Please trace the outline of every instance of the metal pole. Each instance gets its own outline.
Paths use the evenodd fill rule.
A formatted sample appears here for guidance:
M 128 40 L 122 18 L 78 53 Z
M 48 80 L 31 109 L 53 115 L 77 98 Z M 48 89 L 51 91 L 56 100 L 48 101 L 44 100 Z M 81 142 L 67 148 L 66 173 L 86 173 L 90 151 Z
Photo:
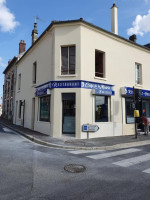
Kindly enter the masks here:
M 136 105 L 135 92 L 135 88 L 133 86 L 133 97 L 135 106 L 134 111 L 136 110 Z M 135 139 L 137 139 L 137 130 L 136 117 L 134 117 L 135 121 Z
M 89 139 L 89 131 L 87 131 L 87 139 Z

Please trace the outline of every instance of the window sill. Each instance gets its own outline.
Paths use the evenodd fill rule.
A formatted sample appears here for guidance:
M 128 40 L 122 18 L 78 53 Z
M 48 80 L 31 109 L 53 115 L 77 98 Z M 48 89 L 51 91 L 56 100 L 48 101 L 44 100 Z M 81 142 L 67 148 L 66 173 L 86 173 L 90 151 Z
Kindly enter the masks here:
M 100 124 L 98 123 L 105 124 L 109 124 L 107 123 L 111 124 L 114 123 L 110 121 L 106 122 L 101 122 L 103 121 L 99 122 L 93 122 L 96 124 Z
M 136 88 L 137 87 L 143 88 L 143 85 L 139 84 L 135 84 Z
M 36 87 L 36 83 L 32 83 L 32 87 Z
M 69 74 L 65 75 L 60 75 L 57 77 L 76 77 L 78 75 L 76 74 Z
M 50 121 L 42 121 L 38 120 L 37 123 L 44 123 L 47 124 L 45 123 L 50 124 Z
M 103 80 L 103 81 L 107 81 L 107 78 L 98 77 L 94 77 L 94 79 Z

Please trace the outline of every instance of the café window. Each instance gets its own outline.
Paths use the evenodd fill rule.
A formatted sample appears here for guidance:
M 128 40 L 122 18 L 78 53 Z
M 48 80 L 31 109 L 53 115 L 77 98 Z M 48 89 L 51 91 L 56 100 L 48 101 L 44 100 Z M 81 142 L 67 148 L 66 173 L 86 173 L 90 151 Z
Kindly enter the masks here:
M 108 122 L 108 96 L 95 96 L 95 122 Z
M 97 50 L 95 52 L 95 76 L 98 77 L 104 78 L 105 76 L 104 71 L 105 73 L 104 65 L 104 61 L 105 53 Z
M 76 49 L 75 46 L 69 46 L 65 47 L 61 47 L 61 74 L 64 75 L 75 74 L 75 58 L 76 60 L 75 49 Z
M 150 120 L 150 100 L 148 100 L 144 99 L 143 101 L 142 99 L 142 115 L 145 116 Z
M 50 96 L 43 96 L 45 97 L 41 97 L 40 100 L 40 121 L 48 121 L 46 122 L 50 121 Z
M 125 102 L 126 108 L 126 123 L 129 124 L 134 123 L 134 107 L 132 106 L 133 104 L 133 99 L 131 98 L 126 98 L 125 100 L 126 104 Z

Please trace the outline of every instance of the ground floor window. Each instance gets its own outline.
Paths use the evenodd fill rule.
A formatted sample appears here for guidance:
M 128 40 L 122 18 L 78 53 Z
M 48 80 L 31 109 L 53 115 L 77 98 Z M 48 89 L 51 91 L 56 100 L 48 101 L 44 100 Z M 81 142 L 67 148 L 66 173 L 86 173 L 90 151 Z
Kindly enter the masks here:
M 125 99 L 126 111 L 126 122 L 127 124 L 134 123 L 134 107 L 132 106 L 133 104 L 133 98 L 127 98 Z M 150 100 L 148 99 L 142 99 L 142 102 L 139 107 L 140 115 L 141 116 L 146 116 L 150 121 Z
M 126 122 L 127 124 L 134 123 L 134 109 L 132 105 L 133 105 L 133 98 L 127 98 L 125 99 L 126 111 Z
M 96 95 L 95 98 L 95 122 L 108 122 L 108 96 L 100 96 Z
M 150 120 L 150 100 L 143 99 L 142 102 L 142 115 L 145 116 Z
M 40 121 L 50 121 L 50 96 L 43 96 L 45 97 L 41 97 L 40 100 Z

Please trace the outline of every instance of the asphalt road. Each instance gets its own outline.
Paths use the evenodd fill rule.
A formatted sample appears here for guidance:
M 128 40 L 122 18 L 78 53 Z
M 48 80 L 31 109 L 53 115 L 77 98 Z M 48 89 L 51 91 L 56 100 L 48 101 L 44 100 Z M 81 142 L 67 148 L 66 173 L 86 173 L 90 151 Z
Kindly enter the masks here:
M 32 143 L 14 132 L 4 127 L 0 126 L 0 200 L 96 200 L 150 200 L 150 147 L 148 144 L 147 146 L 109 151 L 90 151 L 78 151 L 80 150 L 72 151 L 45 147 Z M 82 173 L 70 173 L 64 170 L 64 166 L 69 164 L 77 164 L 86 166 L 86 171 Z

